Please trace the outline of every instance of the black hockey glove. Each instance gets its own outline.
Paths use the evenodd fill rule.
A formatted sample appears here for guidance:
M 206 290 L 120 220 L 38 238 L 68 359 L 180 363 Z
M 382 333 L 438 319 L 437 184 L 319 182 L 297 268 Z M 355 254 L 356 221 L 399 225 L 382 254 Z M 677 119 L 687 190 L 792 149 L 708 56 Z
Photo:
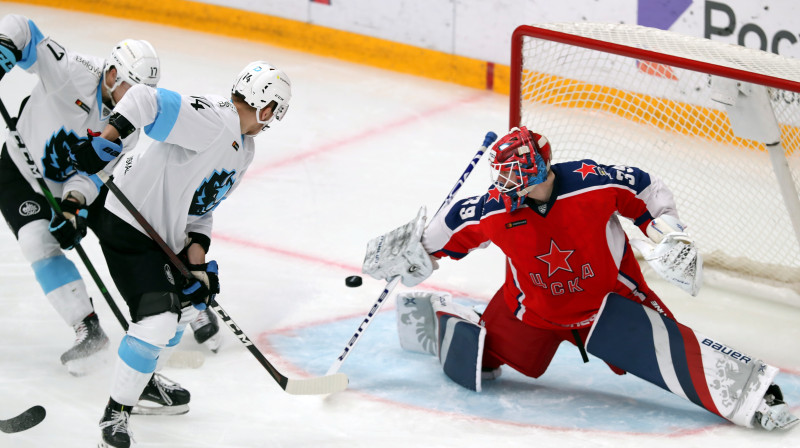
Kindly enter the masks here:
M 195 278 L 193 279 L 187 279 L 182 292 L 184 299 L 190 301 L 197 309 L 201 310 L 205 309 L 207 305 L 220 291 L 220 286 L 218 274 L 218 266 L 216 261 L 213 260 L 207 263 L 195 265 L 187 265 L 187 268 L 191 271 Z
M 16 46 L 10 38 L 4 35 L 0 35 L 0 79 L 13 68 L 22 56 L 21 51 Z
M 121 140 L 113 142 L 100 137 L 98 133 L 88 130 L 88 136 L 69 148 L 71 163 L 78 170 L 90 174 L 94 174 L 105 168 L 107 164 L 115 159 L 122 153 Z
M 87 233 L 87 226 L 88 210 L 82 205 L 77 202 L 65 199 L 61 201 L 60 205 L 62 213 L 57 213 L 52 210 L 52 217 L 49 226 L 49 230 L 56 240 L 58 241 L 61 248 L 67 250 L 74 248 Z M 64 217 L 63 213 L 67 213 L 74 215 L 74 222 L 69 221 Z

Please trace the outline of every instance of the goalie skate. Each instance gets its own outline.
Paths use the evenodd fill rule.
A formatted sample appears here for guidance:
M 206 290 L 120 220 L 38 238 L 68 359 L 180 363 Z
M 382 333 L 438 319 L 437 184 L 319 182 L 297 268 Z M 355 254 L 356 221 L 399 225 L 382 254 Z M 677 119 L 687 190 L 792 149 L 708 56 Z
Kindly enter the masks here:
M 763 401 L 759 406 L 755 415 L 755 423 L 768 431 L 775 429 L 787 430 L 797 425 L 800 421 L 797 417 L 790 413 L 788 406 L 783 400 L 782 392 L 776 383 L 769 386 Z
M 142 415 L 178 415 L 187 413 L 189 410 L 190 393 L 178 384 L 157 373 L 154 373 L 141 395 L 139 401 L 131 410 L 131 414 Z
M 481 370 L 481 381 L 487 381 L 496 380 L 502 376 L 502 367 L 493 368 L 489 368 L 483 367 Z
M 62 363 L 67 369 L 70 374 L 74 376 L 82 376 L 100 368 L 108 362 L 107 351 L 109 341 L 99 324 L 98 316 L 93 313 L 74 326 L 76 337 L 74 345 L 68 350 L 61 355 L 60 359 Z

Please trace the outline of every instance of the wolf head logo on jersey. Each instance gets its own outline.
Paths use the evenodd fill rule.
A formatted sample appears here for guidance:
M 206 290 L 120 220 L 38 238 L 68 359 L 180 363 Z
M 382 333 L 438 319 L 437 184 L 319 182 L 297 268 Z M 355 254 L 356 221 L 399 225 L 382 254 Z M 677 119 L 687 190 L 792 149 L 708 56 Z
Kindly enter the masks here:
M 80 138 L 72 131 L 67 131 L 63 127 L 52 135 L 45 145 L 44 152 L 41 162 L 44 177 L 56 182 L 63 182 L 73 175 L 76 171 L 69 161 L 69 147 L 76 144 Z
M 214 209 L 224 198 L 236 181 L 235 177 L 236 171 L 229 172 L 225 170 L 219 172 L 215 170 L 213 174 L 203 181 L 201 185 L 195 192 L 192 203 L 189 210 L 189 214 L 200 216 Z

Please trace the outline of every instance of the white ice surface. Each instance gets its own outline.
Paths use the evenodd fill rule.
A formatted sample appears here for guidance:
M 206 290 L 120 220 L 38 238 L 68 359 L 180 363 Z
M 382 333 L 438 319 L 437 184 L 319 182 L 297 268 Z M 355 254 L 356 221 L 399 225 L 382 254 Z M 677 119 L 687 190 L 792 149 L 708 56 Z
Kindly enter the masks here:
M 345 288 L 344 277 L 358 273 L 367 240 L 410 220 L 422 204 L 435 211 L 477 149 L 487 131 L 503 132 L 507 125 L 507 97 L 246 41 L 149 24 L 1 2 L 0 14 L 21 13 L 33 19 L 43 32 L 73 50 L 104 56 L 116 41 L 129 37 L 149 39 L 162 57 L 162 86 L 183 93 L 227 93 L 233 78 L 247 62 L 265 58 L 286 71 L 294 83 L 293 100 L 287 117 L 257 139 L 258 153 L 243 185 L 217 210 L 211 256 L 219 261 L 223 291 L 218 300 L 280 370 L 297 377 L 324 374 L 385 285 L 366 277 L 361 288 Z M 441 373 L 434 359 L 400 351 L 393 326 L 394 311 L 390 300 L 341 369 L 352 381 L 349 390 L 329 397 L 296 397 L 284 393 L 250 354 L 225 328 L 222 350 L 216 356 L 196 344 L 188 331 L 179 349 L 204 351 L 206 363 L 198 369 L 167 369 L 164 373 L 192 391 L 191 412 L 179 417 L 133 417 L 131 428 L 140 447 L 585 447 L 800 447 L 800 432 L 770 433 L 736 427 L 635 378 L 613 376 L 596 358 L 584 366 L 574 349 L 562 348 L 549 372 L 536 382 L 507 372 L 480 395 L 456 388 Z M 0 418 L 8 418 L 37 403 L 49 412 L 43 424 L 17 435 L 0 434 L 0 447 L 93 447 L 99 435 L 98 422 L 109 391 L 112 362 L 92 375 L 78 378 L 69 376 L 57 360 L 74 336 L 47 303 L 9 230 L 0 233 Z M 685 324 L 784 369 L 789 404 L 798 405 L 800 314 L 797 309 L 707 287 L 694 299 L 655 279 L 650 283 Z M 419 288 L 438 289 L 485 303 L 503 280 L 502 255 L 488 248 L 457 263 L 444 261 L 440 270 Z M 112 340 L 111 360 L 123 332 L 75 254 L 69 254 L 83 272 L 103 325 Z M 0 82 L 0 97 L 12 111 L 35 82 L 32 77 L 17 69 Z M 95 238 L 91 234 L 83 244 L 113 296 L 124 306 L 106 270 Z M 481 192 L 489 180 L 482 162 L 462 190 L 462 194 Z

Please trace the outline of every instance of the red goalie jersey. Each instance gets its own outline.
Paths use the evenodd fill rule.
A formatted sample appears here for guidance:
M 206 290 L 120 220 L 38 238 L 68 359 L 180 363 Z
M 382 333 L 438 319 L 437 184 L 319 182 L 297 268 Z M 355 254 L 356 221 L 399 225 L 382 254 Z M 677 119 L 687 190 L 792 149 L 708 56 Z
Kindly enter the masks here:
M 583 328 L 591 325 L 606 294 L 613 291 L 672 317 L 668 310 L 646 284 L 627 238 L 619 222 L 619 215 L 630 219 L 643 231 L 652 219 L 663 214 L 677 215 L 673 195 L 660 180 L 637 168 L 622 166 L 599 165 L 591 159 L 555 164 L 551 168 L 555 176 L 553 192 L 548 203 L 534 204 L 529 198 L 524 206 L 509 214 L 499 192 L 493 185 L 486 194 L 455 202 L 438 214 L 425 231 L 422 244 L 432 256 L 460 259 L 476 248 L 483 248 L 494 242 L 506 255 L 506 278 L 502 293 L 507 305 L 518 319 L 535 327 L 558 330 Z

